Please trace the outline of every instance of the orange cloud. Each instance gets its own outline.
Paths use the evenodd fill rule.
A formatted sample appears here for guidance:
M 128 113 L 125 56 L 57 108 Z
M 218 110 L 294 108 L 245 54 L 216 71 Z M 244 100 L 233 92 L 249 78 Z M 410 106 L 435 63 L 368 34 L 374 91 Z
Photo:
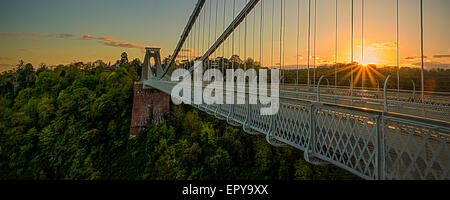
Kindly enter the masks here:
M 118 40 L 111 37 L 100 37 L 96 39 L 102 41 L 104 45 L 109 46 L 117 47 L 128 48 L 133 48 L 144 49 L 145 47 L 144 45 L 140 44 L 133 43 L 125 41 Z
M 450 58 L 450 55 L 435 55 L 432 57 L 437 58 Z
M 83 35 L 82 37 L 75 39 L 78 40 L 90 40 L 94 38 L 90 35 L 89 34 L 85 34 L 87 35 Z
M 1 34 L 0 32 L 0 37 L 7 37 L 15 39 L 23 39 L 28 40 L 38 38 L 50 38 L 52 37 L 66 39 L 73 37 L 73 36 L 74 35 L 65 33 L 59 34 L 51 34 L 33 33 L 14 33 L 2 32 Z
M 367 48 L 372 49 L 392 49 L 396 47 L 396 42 L 386 42 L 384 43 L 373 43 Z
M 106 36 L 102 37 L 93 37 L 92 35 L 86 34 L 82 36 L 77 38 L 72 34 L 65 33 L 61 34 L 53 34 L 31 33 L 24 33 L 20 34 L 16 33 L 1 32 L 0 37 L 7 37 L 17 39 L 28 39 L 43 38 L 47 38 L 52 37 L 62 39 L 86 40 L 96 40 L 101 42 L 105 45 L 108 46 L 124 48 L 131 48 L 144 49 L 145 45 L 114 39 L 116 38 Z

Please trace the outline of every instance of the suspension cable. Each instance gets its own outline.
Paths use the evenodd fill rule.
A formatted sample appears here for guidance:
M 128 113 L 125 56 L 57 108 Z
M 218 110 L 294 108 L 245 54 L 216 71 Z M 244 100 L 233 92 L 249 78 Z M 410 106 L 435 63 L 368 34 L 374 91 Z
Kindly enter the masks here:
M 300 0 L 297 0 L 297 25 L 296 34 L 297 32 L 296 39 L 296 70 L 297 68 L 296 73 L 296 77 L 295 84 L 298 85 L 299 73 L 299 58 L 298 60 L 299 54 L 299 36 L 300 18 Z
M 353 71 L 354 53 L 354 18 L 354 0 L 352 0 L 351 3 L 351 63 L 350 61 L 351 68 L 350 75 L 351 73 L 350 87 L 351 97 L 353 97 Z M 352 102 L 353 104 L 353 99 Z
M 338 52 L 338 5 L 337 1 L 339 0 L 335 0 L 335 27 L 336 25 L 335 34 L 335 88 L 337 88 L 337 68 Z
M 364 24 L 365 20 L 364 22 L 365 14 L 365 0 L 362 0 L 361 7 L 361 14 L 362 12 L 361 16 L 362 20 L 361 18 L 361 64 L 364 64 Z
M 255 53 L 255 40 L 256 36 L 255 38 L 256 21 L 256 8 L 253 12 L 253 26 L 252 41 L 252 53 L 253 67 L 254 69 L 255 58 L 256 60 Z
M 399 0 L 397 0 L 396 3 L 396 41 L 397 39 L 396 44 L 397 56 L 396 54 L 397 62 L 396 60 L 397 68 L 397 98 L 399 101 L 400 83 L 400 74 L 399 76 L 400 68 L 400 58 L 399 39 L 399 4 Z
M 241 30 L 242 32 L 241 26 L 236 27 L 238 28 L 238 53 L 239 59 L 242 55 L 240 54 L 242 54 L 241 49 L 241 38 L 242 40 L 241 34 Z M 240 67 L 240 63 L 238 66 Z
M 215 14 L 215 31 L 214 38 L 217 39 L 217 34 L 218 18 L 218 7 L 219 1 L 216 1 Z M 217 53 L 216 53 L 217 51 L 218 50 L 214 51 L 214 65 L 216 65 Z
M 244 51 L 243 56 L 244 54 L 243 62 L 244 60 L 244 71 L 248 70 L 247 69 L 247 64 L 246 59 L 247 59 L 246 55 L 247 51 L 247 17 L 245 17 L 244 26 L 244 42 L 243 47 L 244 45 Z M 245 0 L 245 4 L 247 4 L 247 1 L 249 0 Z M 247 16 L 247 13 L 246 14 Z
M 211 39 L 212 38 L 211 40 L 206 48 L 208 49 L 208 48 L 211 44 L 215 42 L 216 38 L 214 37 L 212 37 L 212 25 L 211 25 L 213 18 L 212 20 L 213 16 L 213 11 L 212 4 L 213 4 L 212 0 L 211 0 L 210 7 L 210 24 L 209 31 L 208 31 L 210 35 Z M 210 67 L 211 65 L 211 60 L 212 59 L 208 58 L 209 62 Z M 218 4 L 218 1 L 216 1 L 216 4 Z M 216 12 L 217 14 L 217 11 Z
M 189 34 L 187 38 L 187 43 L 186 43 L 188 48 L 186 49 L 188 49 L 187 56 L 188 64 L 186 69 L 190 68 L 190 59 L 191 47 L 190 42 L 191 44 L 191 35 Z
M 233 58 L 234 54 L 235 38 L 235 26 L 233 25 L 232 41 L 232 53 L 231 58 Z M 236 0 L 233 0 L 233 18 L 235 18 L 235 6 Z M 234 70 L 234 62 L 235 61 L 231 60 L 232 66 L 233 72 Z
M 199 29 L 198 36 L 198 46 L 199 52 L 198 50 L 199 56 L 200 57 L 201 55 L 203 50 L 202 49 L 202 43 L 201 45 L 203 38 L 201 37 L 202 31 L 202 25 L 203 23 L 202 18 L 203 17 L 199 16 L 199 20 L 198 29 L 199 27 L 198 31 Z M 201 16 L 201 13 L 200 14 Z
M 283 30 L 282 32 L 283 28 L 283 0 L 280 0 L 280 22 L 281 20 L 280 25 L 280 49 L 279 53 L 280 55 L 279 60 L 280 64 L 280 68 L 281 72 L 283 70 L 282 61 L 282 49 L 283 43 L 282 45 L 283 41 Z M 282 76 L 282 72 L 280 75 Z
M 194 61 L 197 53 L 196 43 L 198 42 L 196 42 L 197 32 L 197 21 L 196 21 L 193 26 L 194 26 L 193 31 L 194 31 L 193 36 L 193 48 L 194 46 L 193 54 L 194 58 L 193 59 Z
M 225 72 L 224 66 L 225 68 L 224 64 L 225 60 L 225 42 L 223 39 L 222 54 L 223 54 L 222 59 L 222 74 L 225 75 L 224 70 Z M 225 26 L 226 10 L 226 0 L 223 0 L 223 27 L 224 32 L 225 30 Z
M 203 27 L 202 32 L 202 54 L 204 53 L 206 48 L 205 47 L 205 31 L 206 27 L 205 29 L 206 23 L 206 10 L 204 10 L 203 15 L 203 24 L 202 29 Z
M 195 60 L 196 60 L 199 54 L 198 51 L 199 53 L 199 44 L 198 46 L 199 38 L 199 21 L 197 21 L 196 24 L 196 39 L 195 43 L 196 47 L 195 51 L 196 55 L 194 56 L 196 56 Z M 200 20 L 200 18 L 197 19 Z
M 282 67 L 284 68 L 283 73 L 283 78 L 282 80 L 284 85 L 285 83 L 285 73 L 286 69 L 285 62 L 285 48 L 286 32 L 286 2 L 283 0 L 282 0 L 283 2 L 283 33 L 283 44 L 282 42 L 283 50 L 283 58 Z
M 307 47 L 308 51 L 307 66 L 307 85 L 309 88 L 310 84 L 310 40 L 311 26 L 310 28 L 311 20 L 311 0 L 308 0 L 308 43 Z
M 365 0 L 362 0 L 361 5 L 361 40 L 361 65 L 364 65 L 364 29 L 365 7 Z M 361 72 L 361 87 L 363 91 L 364 89 L 364 78 L 363 80 L 365 73 L 363 70 L 363 68 L 360 68 Z
M 421 93 L 422 103 L 424 103 L 424 41 L 423 34 L 424 36 L 423 29 L 423 0 L 420 0 L 420 21 L 421 39 Z
M 210 45 L 211 41 L 211 24 L 212 18 L 211 20 L 212 16 L 212 0 L 210 0 L 209 3 L 209 16 L 208 25 L 209 23 L 208 28 L 208 45 Z M 212 67 L 211 66 L 211 60 L 212 59 L 208 58 L 208 68 Z
M 187 48 L 188 46 L 187 50 L 188 48 L 187 58 L 188 62 L 187 69 L 190 68 L 190 59 L 191 47 L 190 42 L 191 44 L 191 35 L 190 32 L 187 38 Z
M 260 23 L 260 67 L 263 67 L 263 35 L 264 37 L 263 32 L 263 26 L 264 22 L 263 24 L 264 18 L 264 0 L 262 0 L 261 3 L 261 14 L 260 18 L 261 16 Z
M 271 69 L 273 66 L 273 62 L 274 46 L 274 9 L 275 5 L 274 0 L 272 2 L 272 19 L 271 17 L 272 21 L 271 20 L 272 24 L 272 29 L 271 27 L 272 32 L 272 36 L 271 43 L 272 41 L 271 54 L 271 67 L 270 65 Z
M 314 47 L 313 57 L 314 55 L 313 62 L 313 84 L 315 87 L 316 83 L 316 40 L 316 27 L 317 21 L 316 23 L 317 17 L 317 8 L 316 3 L 317 5 L 317 0 L 314 0 L 314 40 L 313 38 L 314 42 L 313 49 Z

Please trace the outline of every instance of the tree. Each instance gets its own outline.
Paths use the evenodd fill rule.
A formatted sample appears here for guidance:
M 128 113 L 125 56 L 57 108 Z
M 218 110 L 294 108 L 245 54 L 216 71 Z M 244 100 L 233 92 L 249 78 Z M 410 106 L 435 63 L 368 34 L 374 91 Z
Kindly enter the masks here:
M 126 52 L 123 52 L 121 55 L 120 66 L 124 66 L 123 65 L 128 63 L 128 56 Z

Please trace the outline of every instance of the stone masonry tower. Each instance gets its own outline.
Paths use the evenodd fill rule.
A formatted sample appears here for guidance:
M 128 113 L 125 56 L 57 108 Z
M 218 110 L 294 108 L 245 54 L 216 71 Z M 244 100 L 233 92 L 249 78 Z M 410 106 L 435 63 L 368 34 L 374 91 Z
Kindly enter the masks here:
M 130 129 L 130 136 L 133 137 L 138 135 L 150 125 L 156 125 L 164 122 L 170 114 L 170 95 L 153 88 L 144 87 L 144 82 L 156 77 L 162 70 L 160 55 L 160 48 L 146 48 L 146 53 L 140 81 L 134 84 L 134 89 L 132 115 Z M 150 58 L 154 58 L 154 66 L 151 67 Z

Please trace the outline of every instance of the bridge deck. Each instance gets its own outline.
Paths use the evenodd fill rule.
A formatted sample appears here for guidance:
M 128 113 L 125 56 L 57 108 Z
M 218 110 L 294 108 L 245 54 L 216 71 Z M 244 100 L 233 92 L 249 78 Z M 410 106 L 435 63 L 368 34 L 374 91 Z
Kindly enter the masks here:
M 450 127 L 447 121 L 407 115 L 409 113 L 387 113 L 377 109 L 381 106 L 379 102 L 375 102 L 373 109 L 368 106 L 361 108 L 354 105 L 367 105 L 367 102 L 359 102 L 353 98 L 353 106 L 349 105 L 349 99 L 323 95 L 321 103 L 310 99 L 316 99 L 313 92 L 294 91 L 284 88 L 280 93 L 280 108 L 278 114 L 270 116 L 260 115 L 261 104 L 251 105 L 193 105 L 204 111 L 235 126 L 242 126 L 247 133 L 265 135 L 268 142 L 277 146 L 290 145 L 305 152 L 305 158 L 313 163 L 313 158 L 328 162 L 343 168 L 365 179 L 449 179 L 450 155 L 449 145 L 450 139 Z M 155 88 L 164 92 L 170 94 L 176 82 L 158 80 L 144 81 L 144 86 Z M 440 115 L 437 110 L 433 115 Z M 432 109 L 424 106 L 422 109 Z

